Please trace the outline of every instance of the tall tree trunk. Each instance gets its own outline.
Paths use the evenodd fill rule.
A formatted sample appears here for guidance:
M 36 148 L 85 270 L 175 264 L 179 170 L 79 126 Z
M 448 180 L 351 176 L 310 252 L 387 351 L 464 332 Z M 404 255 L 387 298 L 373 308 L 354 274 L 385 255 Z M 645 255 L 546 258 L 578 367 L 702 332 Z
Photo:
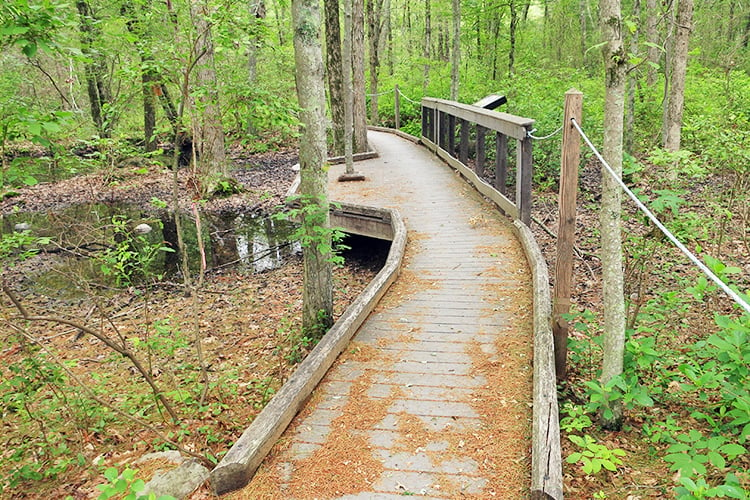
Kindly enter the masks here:
M 429 84 L 430 66 L 429 61 L 431 54 L 431 44 L 432 42 L 431 37 L 432 33 L 431 26 L 431 0 L 425 0 L 424 7 L 425 5 L 425 22 L 424 41 L 423 56 L 425 60 L 423 71 L 424 71 L 423 84 L 423 91 L 426 93 Z
M 141 61 L 141 75 L 143 106 L 144 136 L 144 149 L 148 152 L 156 151 L 158 140 L 155 135 L 156 125 L 156 100 L 159 77 L 155 67 L 155 61 L 152 55 L 149 45 L 151 41 L 148 36 L 148 29 L 144 25 L 140 14 L 131 1 L 124 1 L 119 12 L 124 16 L 127 29 L 134 36 L 136 49 Z M 150 8 L 152 4 L 146 3 L 144 8 Z
M 510 8 L 509 43 L 508 66 L 508 74 L 509 78 L 513 78 L 514 72 L 515 53 L 516 45 L 516 36 L 518 17 L 515 0 L 510 0 L 509 6 Z
M 302 202 L 305 215 L 302 222 L 305 235 L 312 243 L 303 246 L 304 271 L 303 296 L 303 332 L 319 335 L 332 324 L 333 301 L 332 282 L 332 268 L 329 252 L 319 250 L 331 247 L 330 232 L 320 231 L 320 227 L 329 228 L 329 213 L 327 189 L 326 147 L 325 100 L 323 62 L 320 34 L 320 11 L 319 2 L 315 0 L 292 0 L 292 16 L 294 31 L 295 67 L 298 100 L 301 109 L 300 118 L 302 129 L 299 153 Z
M 214 59 L 214 50 L 208 2 L 204 0 L 191 0 L 191 15 L 197 38 L 195 44 L 197 57 L 194 82 L 199 94 L 194 104 L 195 112 L 192 118 L 193 128 L 193 143 L 197 161 L 194 162 L 195 175 L 199 182 L 198 194 L 202 197 L 210 195 L 216 190 L 221 179 L 228 176 L 224 137 L 219 104 L 218 87 Z
M 258 55 L 261 45 L 261 39 L 259 34 L 253 32 L 250 36 L 247 52 L 247 76 L 248 88 L 252 89 L 256 85 L 257 79 L 257 69 Z M 250 0 L 248 7 L 249 13 L 254 19 L 259 20 L 264 19 L 266 15 L 266 9 L 263 0 Z M 246 133 L 252 136 L 257 134 L 257 130 L 255 124 L 250 116 L 247 120 Z
M 354 151 L 358 153 L 367 151 L 369 148 L 367 138 L 367 120 L 365 74 L 364 13 L 364 0 L 353 0 L 352 21 L 352 53 L 353 99 Z
M 604 324 L 603 363 L 601 381 L 603 385 L 623 373 L 625 329 L 624 285 L 621 234 L 621 197 L 620 188 L 608 172 L 603 172 L 600 222 Z M 600 0 L 600 24 L 606 43 L 604 50 L 606 93 L 605 97 L 604 118 L 603 155 L 617 176 L 621 176 L 623 151 L 623 127 L 624 97 L 627 57 L 624 47 L 620 0 Z M 607 429 L 619 429 L 622 423 L 622 400 L 605 401 L 600 416 L 600 424 Z
M 647 85 L 652 86 L 656 83 L 657 75 L 657 70 L 660 59 L 659 43 L 658 22 L 657 0 L 646 0 L 645 18 L 646 34 L 646 40 L 648 44 L 647 53 L 648 70 L 647 71 Z
M 384 21 L 383 22 L 384 37 L 386 41 L 386 66 L 388 70 L 388 73 L 391 77 L 394 73 L 393 39 L 392 36 L 391 9 L 391 0 L 383 0 L 382 17 Z
M 141 72 L 143 103 L 144 129 L 144 143 L 146 152 L 152 152 L 157 149 L 158 141 L 155 133 L 156 129 L 156 98 L 155 91 L 158 80 L 156 73 L 149 68 L 153 63 L 153 59 L 145 54 L 141 56 L 142 64 Z
M 354 126 L 353 113 L 354 100 L 353 97 L 353 82 L 352 73 L 353 69 L 352 60 L 352 34 L 353 24 L 352 20 L 353 0 L 344 0 L 344 28 L 343 53 L 342 61 L 343 73 L 344 101 L 344 152 L 347 174 L 353 174 L 353 130 Z
M 671 66 L 672 70 L 669 99 L 664 120 L 664 129 L 663 144 L 665 149 L 669 151 L 676 151 L 680 149 L 686 70 L 687 70 L 688 50 L 690 34 L 692 28 L 693 0 L 679 0 L 673 57 Z
M 634 70 L 630 70 L 627 75 L 626 86 L 626 99 L 624 129 L 624 151 L 629 154 L 633 153 L 634 130 L 635 118 L 635 91 L 638 84 L 638 73 Z M 635 31 L 631 34 L 629 46 L 629 51 L 632 55 L 638 53 L 640 34 L 640 25 L 638 25 Z M 640 0 L 633 0 L 633 17 L 639 20 L 641 13 Z
M 324 0 L 326 41 L 326 72 L 332 124 L 333 140 L 333 155 L 344 155 L 344 102 L 342 54 L 339 14 L 339 0 Z
M 113 116 L 110 106 L 112 98 L 107 73 L 107 63 L 103 52 L 94 47 L 101 36 L 99 21 L 95 16 L 88 0 L 77 0 L 76 5 L 79 15 L 79 25 L 81 33 L 81 40 L 82 50 L 87 59 L 84 64 L 87 92 L 89 98 L 91 115 L 99 135 L 106 138 L 111 136 Z
M 460 74 L 461 55 L 460 50 L 460 39 L 461 13 L 460 0 L 452 0 L 453 28 L 453 41 L 451 55 L 451 77 L 450 98 L 454 101 L 458 101 L 459 92 Z
M 370 123 L 377 126 L 379 122 L 378 97 L 378 73 L 380 65 L 380 38 L 381 38 L 385 21 L 380 21 L 383 17 L 383 0 L 368 0 L 366 6 L 366 13 L 368 29 L 369 43 L 369 58 L 370 92 L 371 96 L 370 107 Z

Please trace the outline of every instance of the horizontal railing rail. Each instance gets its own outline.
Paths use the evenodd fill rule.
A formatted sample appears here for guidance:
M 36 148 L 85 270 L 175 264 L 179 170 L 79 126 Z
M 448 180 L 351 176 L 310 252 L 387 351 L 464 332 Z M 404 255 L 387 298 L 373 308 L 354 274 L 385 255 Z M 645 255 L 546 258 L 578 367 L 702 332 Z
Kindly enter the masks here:
M 528 226 L 531 222 L 531 200 L 533 167 L 531 131 L 534 120 L 452 101 L 433 98 L 423 98 L 421 102 L 422 115 L 421 140 L 426 146 L 470 179 L 483 194 L 487 194 L 480 184 L 490 187 L 498 194 L 491 197 L 507 215 L 522 222 Z M 510 172 L 508 159 L 510 149 L 516 149 L 515 171 L 515 191 L 512 199 L 507 187 Z M 494 152 L 494 186 L 484 180 L 487 168 L 488 152 Z M 487 148 L 486 137 L 488 132 L 495 132 L 495 148 Z M 473 163 L 473 171 L 468 167 L 470 159 Z

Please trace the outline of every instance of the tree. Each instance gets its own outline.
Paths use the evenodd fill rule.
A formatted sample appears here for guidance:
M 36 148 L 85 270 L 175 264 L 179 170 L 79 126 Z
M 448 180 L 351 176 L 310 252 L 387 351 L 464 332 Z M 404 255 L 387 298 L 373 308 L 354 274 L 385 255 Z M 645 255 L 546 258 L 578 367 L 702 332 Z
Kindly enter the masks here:
M 338 155 L 344 154 L 344 126 L 345 114 L 344 102 L 342 54 L 339 15 L 339 0 L 324 0 L 326 41 L 326 70 L 333 134 L 333 154 Z
M 621 195 L 619 186 L 607 171 L 603 171 L 600 223 L 604 322 L 603 360 L 601 382 L 603 386 L 623 373 L 625 329 L 624 287 L 621 234 Z M 624 45 L 620 0 L 600 0 L 600 17 L 601 29 L 606 43 L 603 48 L 606 91 L 604 113 L 603 155 L 617 176 L 622 176 L 624 97 L 627 57 Z M 619 429 L 622 422 L 622 404 L 620 400 L 605 401 L 600 416 L 600 424 L 607 429 Z
M 207 1 L 199 0 L 191 0 L 191 15 L 196 35 L 195 46 L 196 50 L 195 79 L 197 94 L 195 99 L 196 109 L 193 118 L 193 141 L 196 160 L 194 166 L 199 184 L 199 195 L 203 197 L 214 193 L 222 179 L 228 177 L 228 171 L 219 103 L 218 87 L 214 59 L 214 50 L 210 17 L 210 9 Z
M 461 15 L 460 0 L 452 0 L 453 26 L 453 44 L 451 54 L 451 85 L 450 96 L 451 100 L 457 101 L 458 99 L 459 88 L 460 66 L 461 59 L 460 50 L 460 35 Z
M 294 34 L 296 89 L 301 110 L 300 117 L 302 132 L 299 157 L 300 163 L 303 245 L 304 272 L 303 283 L 303 331 L 320 334 L 332 324 L 333 298 L 332 288 L 331 235 L 326 229 L 329 225 L 329 212 L 327 192 L 326 141 L 325 99 L 322 50 L 320 38 L 320 8 L 317 0 L 292 0 L 292 15 Z
M 86 58 L 84 63 L 87 88 L 90 106 L 90 112 L 98 133 L 102 137 L 110 137 L 113 125 L 112 98 L 106 57 L 104 50 L 99 50 L 96 46 L 101 36 L 100 20 L 95 14 L 88 0 L 76 0 L 76 7 L 79 13 L 79 22 L 82 50 Z
M 366 4 L 366 17 L 368 29 L 369 45 L 369 64 L 370 86 L 371 99 L 370 114 L 371 123 L 377 125 L 379 121 L 378 100 L 378 73 L 380 65 L 380 39 L 387 21 L 383 20 L 383 14 L 384 0 L 368 0 Z
M 353 92 L 352 109 L 353 115 L 354 151 L 358 153 L 367 151 L 369 148 L 367 140 L 367 124 L 365 79 L 364 64 L 365 57 L 364 42 L 364 0 L 353 0 L 352 7 L 352 76 Z
M 693 0 L 679 0 L 672 54 L 672 61 L 670 65 L 669 92 L 668 98 L 663 119 L 663 147 L 669 151 L 676 151 L 680 149 L 682 120 L 684 103 L 684 93 L 687 65 L 689 40 L 692 27 L 693 5 Z

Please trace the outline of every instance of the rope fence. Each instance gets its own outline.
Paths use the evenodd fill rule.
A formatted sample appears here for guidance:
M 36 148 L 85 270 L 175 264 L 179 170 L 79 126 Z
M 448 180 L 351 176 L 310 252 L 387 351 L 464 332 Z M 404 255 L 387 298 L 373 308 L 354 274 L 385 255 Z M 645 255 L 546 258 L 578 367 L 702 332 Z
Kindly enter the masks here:
M 646 205 L 640 201 L 636 195 L 630 190 L 620 177 L 602 156 L 590 140 L 574 118 L 572 118 L 571 122 L 585 142 L 595 155 L 608 173 L 635 204 L 652 222 L 677 248 L 713 282 L 732 299 L 736 303 L 750 315 L 750 304 L 727 285 L 717 276 L 696 256 L 669 231 Z

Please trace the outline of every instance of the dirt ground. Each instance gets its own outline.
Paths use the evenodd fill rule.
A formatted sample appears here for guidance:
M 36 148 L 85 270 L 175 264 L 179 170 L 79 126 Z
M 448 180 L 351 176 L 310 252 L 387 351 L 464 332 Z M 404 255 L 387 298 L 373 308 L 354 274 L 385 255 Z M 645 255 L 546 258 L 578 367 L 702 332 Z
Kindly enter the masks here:
M 134 465 L 143 454 L 177 446 L 210 462 L 217 461 L 293 370 L 295 364 L 314 344 L 300 333 L 302 258 L 296 253 L 282 267 L 259 273 L 234 271 L 230 268 L 208 270 L 202 283 L 186 288 L 178 276 L 154 283 L 118 287 L 88 281 L 67 271 L 58 271 L 60 286 L 79 290 L 75 300 L 29 286 L 40 273 L 60 268 L 58 254 L 40 254 L 18 265 L 3 264 L 2 285 L 9 291 L 0 297 L 0 379 L 16 384 L 16 392 L 3 383 L 2 430 L 0 434 L 0 498 L 90 498 L 99 494 L 96 485 L 106 482 L 101 473 L 108 467 L 139 468 L 138 477 L 145 479 L 157 468 L 166 466 L 162 459 Z M 173 172 L 154 165 L 145 174 L 142 168 L 127 167 L 19 189 L 18 195 L 0 201 L 0 212 L 4 217 L 17 212 L 43 212 L 51 215 L 71 205 L 91 203 L 126 203 L 149 210 L 152 198 L 171 201 Z M 284 151 L 249 157 L 235 157 L 232 175 L 244 189 L 242 193 L 200 204 L 200 211 L 211 214 L 265 214 L 278 210 L 294 177 L 295 152 Z M 360 252 L 334 271 L 335 316 L 339 316 L 376 273 L 380 263 Z M 129 352 L 172 406 L 176 419 L 171 419 L 163 405 L 157 404 L 142 371 L 117 349 Z M 188 170 L 178 171 L 180 204 L 186 211 L 191 208 Z M 35 320 L 22 320 L 20 307 Z M 20 394 L 23 401 L 10 401 L 11 394 Z

